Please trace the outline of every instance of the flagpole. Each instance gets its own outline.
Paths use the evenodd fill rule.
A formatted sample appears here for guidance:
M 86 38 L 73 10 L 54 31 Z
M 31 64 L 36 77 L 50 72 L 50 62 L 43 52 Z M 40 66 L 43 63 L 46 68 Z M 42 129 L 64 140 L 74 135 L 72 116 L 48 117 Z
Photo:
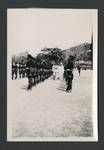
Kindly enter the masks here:
M 91 40 L 91 44 L 92 56 L 92 63 L 90 64 L 92 64 L 91 68 L 93 69 L 93 28 L 92 26 L 92 31 Z

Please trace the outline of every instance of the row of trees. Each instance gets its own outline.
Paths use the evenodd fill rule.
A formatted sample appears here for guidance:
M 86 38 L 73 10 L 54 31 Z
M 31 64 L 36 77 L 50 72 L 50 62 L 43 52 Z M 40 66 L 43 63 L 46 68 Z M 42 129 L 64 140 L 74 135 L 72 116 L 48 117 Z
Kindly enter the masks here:
M 48 67 L 52 66 L 52 64 L 58 65 L 62 62 L 65 63 L 69 57 L 70 55 L 74 56 L 75 60 L 81 60 L 88 61 L 92 61 L 92 49 L 91 44 L 87 43 L 85 43 L 78 46 L 74 47 L 73 47 L 69 49 L 65 50 L 64 51 L 56 47 L 57 48 L 45 48 L 41 50 L 41 54 L 40 52 L 36 57 L 32 57 L 28 52 L 26 52 L 23 54 L 17 57 L 18 56 L 13 56 L 12 61 L 12 62 L 23 63 L 21 64 L 26 64 L 27 60 L 27 56 L 30 55 L 31 59 L 34 63 L 36 65 L 39 67 L 40 65 L 43 66 L 50 66 Z
M 31 61 L 31 65 L 34 65 L 38 67 L 46 67 L 51 68 L 53 64 L 55 64 L 59 65 L 62 61 L 63 57 L 62 50 L 57 48 L 51 49 L 51 48 L 49 49 L 41 50 L 41 54 L 40 52 L 36 57 L 33 57 L 31 54 L 27 53 L 27 52 L 19 56 L 13 56 L 12 59 L 12 63 L 18 62 L 16 63 L 21 64 L 26 64 L 29 58 Z

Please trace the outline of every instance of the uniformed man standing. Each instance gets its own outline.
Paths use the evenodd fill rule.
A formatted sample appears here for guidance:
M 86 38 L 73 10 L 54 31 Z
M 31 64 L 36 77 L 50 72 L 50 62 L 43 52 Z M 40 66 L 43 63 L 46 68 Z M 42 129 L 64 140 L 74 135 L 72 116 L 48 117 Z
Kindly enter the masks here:
M 68 69 L 66 69 L 65 72 L 65 78 L 67 87 L 66 90 L 67 92 L 71 92 L 72 90 L 72 86 L 73 74 L 72 70 Z
M 77 69 L 80 77 L 81 68 L 82 67 L 78 64 Z
M 33 85 L 33 64 L 31 55 L 28 55 L 27 60 L 26 69 L 28 81 L 28 85 L 27 89 L 31 89 Z
M 69 56 L 68 62 L 67 63 L 64 67 L 64 76 L 66 83 L 67 87 L 66 90 L 67 92 L 71 92 L 72 91 L 72 87 L 73 73 L 74 65 L 73 56 Z
M 14 73 L 13 77 L 15 74 L 15 79 L 17 79 L 17 74 L 18 68 L 17 63 L 16 61 L 13 67 L 13 73 L 14 71 L 13 75 Z
M 15 65 L 16 64 L 12 63 L 12 81 L 14 79 L 15 71 Z

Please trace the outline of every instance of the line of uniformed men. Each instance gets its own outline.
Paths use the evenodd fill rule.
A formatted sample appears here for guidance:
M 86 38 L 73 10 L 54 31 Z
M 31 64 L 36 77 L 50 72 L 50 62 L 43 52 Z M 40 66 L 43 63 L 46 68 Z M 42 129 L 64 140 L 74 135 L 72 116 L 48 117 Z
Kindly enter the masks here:
M 52 69 L 40 68 L 35 68 L 29 67 L 31 68 L 27 68 L 27 75 L 28 81 L 28 85 L 27 89 L 31 89 L 33 87 L 31 86 L 36 86 L 36 84 L 37 84 L 44 81 L 45 80 L 51 76 L 53 72 L 52 73 Z
M 16 62 L 12 64 L 12 80 L 19 78 L 22 78 L 26 77 L 26 65 L 25 64 L 21 64 Z
M 27 77 L 28 79 L 28 85 L 27 89 L 31 89 L 33 85 L 35 85 L 43 81 L 51 76 L 53 72 L 52 73 L 52 68 L 48 68 L 46 67 L 42 68 L 41 66 L 30 65 L 30 63 L 25 65 L 26 64 L 21 65 L 23 64 L 14 63 L 13 65 L 12 63 L 12 80 L 19 78 L 22 78 Z

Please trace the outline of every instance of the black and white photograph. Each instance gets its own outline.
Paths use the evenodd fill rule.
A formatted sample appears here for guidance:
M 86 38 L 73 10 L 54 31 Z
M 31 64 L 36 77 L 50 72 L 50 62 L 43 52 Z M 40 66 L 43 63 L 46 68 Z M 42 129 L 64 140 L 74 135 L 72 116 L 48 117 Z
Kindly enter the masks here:
M 13 8 L 9 8 L 7 11 L 7 141 L 69 141 L 98 141 L 98 133 L 97 102 L 97 70 L 98 36 L 98 9 L 66 9 L 32 8 Z

